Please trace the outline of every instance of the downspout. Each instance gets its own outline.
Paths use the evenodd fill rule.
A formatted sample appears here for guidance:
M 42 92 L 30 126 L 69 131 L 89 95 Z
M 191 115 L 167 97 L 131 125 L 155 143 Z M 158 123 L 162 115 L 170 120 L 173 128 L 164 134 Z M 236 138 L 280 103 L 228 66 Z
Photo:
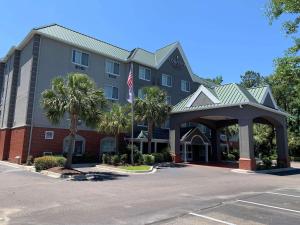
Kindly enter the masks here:
M 42 40 L 40 35 L 39 46 L 37 61 L 37 68 L 35 82 L 35 86 L 33 98 L 33 104 L 31 120 L 30 129 L 29 139 L 28 148 L 27 156 L 26 161 L 26 163 L 30 155 L 31 151 L 32 140 L 33 126 L 34 117 L 35 107 L 36 93 L 36 87 L 38 79 L 38 73 L 40 52 L 40 48 Z M 30 91 L 30 87 L 29 85 L 29 89 Z M 27 107 L 27 111 L 28 113 L 28 109 Z

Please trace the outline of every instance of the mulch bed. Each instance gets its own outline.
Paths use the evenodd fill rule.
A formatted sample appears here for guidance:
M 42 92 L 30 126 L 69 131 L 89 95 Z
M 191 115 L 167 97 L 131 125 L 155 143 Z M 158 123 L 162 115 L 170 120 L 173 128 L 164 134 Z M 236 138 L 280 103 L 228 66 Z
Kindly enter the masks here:
M 80 171 L 73 169 L 66 169 L 62 167 L 54 167 L 47 170 L 53 172 L 58 173 L 64 175 L 83 175 L 84 173 Z

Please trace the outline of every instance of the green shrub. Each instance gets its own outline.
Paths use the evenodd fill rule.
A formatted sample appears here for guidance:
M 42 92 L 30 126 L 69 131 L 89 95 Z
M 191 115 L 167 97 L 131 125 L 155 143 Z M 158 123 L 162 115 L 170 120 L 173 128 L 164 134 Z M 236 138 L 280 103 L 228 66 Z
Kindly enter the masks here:
M 118 155 L 113 155 L 111 158 L 111 163 L 116 166 L 120 163 L 120 156 Z
M 102 154 L 102 163 L 105 164 L 110 164 L 111 162 L 111 155 L 107 153 L 103 153 L 105 154 Z
M 152 156 L 154 156 L 155 162 L 156 163 L 160 163 L 164 161 L 164 154 L 162 153 L 152 153 Z
M 143 160 L 146 165 L 153 165 L 155 161 L 155 157 L 152 155 L 148 154 L 144 154 L 143 156 Z
M 231 161 L 235 161 L 236 160 L 236 156 L 230 153 L 227 155 L 227 160 Z
M 122 165 L 124 165 L 128 163 L 128 155 L 126 154 L 122 154 L 120 157 L 120 161 Z
M 235 160 L 239 160 L 240 156 L 239 155 L 239 150 L 237 149 L 233 149 L 230 153 L 235 156 Z
M 172 162 L 172 155 L 171 155 L 169 147 L 165 148 L 162 150 L 162 152 L 164 160 L 164 162 Z
M 268 169 L 272 167 L 272 160 L 268 157 L 264 157 L 262 160 L 264 165 L 266 169 Z
M 62 167 L 64 166 L 66 162 L 66 158 L 65 158 L 62 156 L 42 156 L 44 157 L 39 157 L 34 159 L 34 165 L 36 169 L 36 171 L 46 170 L 50 168 L 57 167 Z
M 134 158 L 133 156 L 134 162 L 134 163 L 139 165 L 143 164 L 143 156 L 141 152 L 139 151 L 134 151 L 134 156 L 133 154 Z

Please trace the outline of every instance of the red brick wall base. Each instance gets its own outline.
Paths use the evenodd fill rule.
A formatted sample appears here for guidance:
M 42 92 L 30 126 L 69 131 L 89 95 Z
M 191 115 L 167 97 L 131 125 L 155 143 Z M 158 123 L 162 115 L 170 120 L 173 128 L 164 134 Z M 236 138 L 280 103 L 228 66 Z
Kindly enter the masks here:
M 256 163 L 255 159 L 244 158 L 240 158 L 239 161 L 239 169 L 250 170 L 256 170 Z
M 172 155 L 172 159 L 174 163 L 178 163 L 182 162 L 181 156 L 179 155 Z
M 0 160 L 8 160 L 15 163 L 25 163 L 27 159 L 29 143 L 30 127 L 20 127 L 18 128 L 0 130 Z M 37 157 L 42 156 L 44 152 L 52 152 L 52 154 L 63 154 L 63 144 L 64 138 L 68 136 L 70 132 L 68 129 L 53 128 L 39 127 L 34 127 L 32 131 L 32 137 L 30 153 L 29 155 L 34 158 Z M 85 139 L 85 150 L 84 155 L 98 159 L 100 155 L 100 148 L 101 138 L 107 137 L 95 131 L 81 130 L 77 133 Z M 54 131 L 54 138 L 50 140 L 45 139 L 45 131 Z M 120 135 L 119 138 L 119 148 L 123 144 L 124 146 L 124 135 Z
M 0 160 L 8 160 L 10 142 L 11 134 L 11 130 L 9 129 L 5 129 L 0 131 Z

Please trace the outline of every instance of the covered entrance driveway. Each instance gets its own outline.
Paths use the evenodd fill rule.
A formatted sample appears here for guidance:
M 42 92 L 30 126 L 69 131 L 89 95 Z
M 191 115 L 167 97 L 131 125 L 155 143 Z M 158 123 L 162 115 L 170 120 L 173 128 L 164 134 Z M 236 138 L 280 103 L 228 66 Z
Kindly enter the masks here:
M 270 90 L 268 86 L 250 89 L 246 89 L 234 84 L 218 86 L 212 88 L 207 88 L 201 85 L 198 90 L 187 98 L 175 105 L 170 116 L 170 145 L 174 158 L 174 162 L 181 162 L 188 159 L 182 160 L 182 154 L 181 145 L 182 139 L 180 135 L 181 124 L 188 122 L 194 122 L 203 124 L 211 130 L 211 144 L 212 160 L 217 161 L 221 161 L 220 140 L 220 130 L 228 125 L 238 124 L 239 130 L 239 151 L 240 155 L 239 164 L 239 168 L 243 169 L 252 170 L 256 170 L 256 162 L 254 154 L 253 131 L 253 123 L 258 123 L 269 124 L 274 127 L 276 136 L 277 154 L 277 166 L 282 167 L 289 167 L 287 132 L 286 113 L 280 110 L 277 106 L 273 98 Z M 185 144 L 184 150 L 188 151 Z

